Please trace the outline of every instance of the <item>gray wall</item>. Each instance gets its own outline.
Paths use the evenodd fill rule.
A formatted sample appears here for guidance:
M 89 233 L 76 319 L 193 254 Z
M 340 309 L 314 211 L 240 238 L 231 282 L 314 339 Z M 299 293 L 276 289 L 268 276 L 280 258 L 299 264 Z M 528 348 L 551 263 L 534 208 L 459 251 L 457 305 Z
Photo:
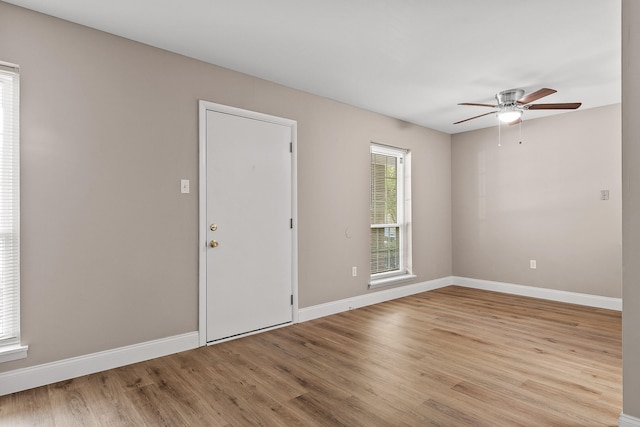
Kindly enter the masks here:
M 611 297 L 621 297 L 622 288 L 621 253 L 621 119 L 620 104 L 537 119 L 528 119 L 523 122 L 521 132 L 518 126 L 503 127 L 499 148 L 497 127 L 452 135 L 453 275 Z M 609 201 L 600 201 L 600 190 L 609 190 Z M 537 260 L 537 270 L 529 269 L 531 259 Z M 524 113 L 533 116 L 535 112 Z
M 23 342 L 29 345 L 29 358 L 0 365 L 1 372 L 198 330 L 197 219 L 198 136 L 197 99 L 205 100 L 298 120 L 299 222 L 299 304 L 304 307 L 367 293 L 369 246 L 369 142 L 373 141 L 412 149 L 413 170 L 414 267 L 418 282 L 452 275 L 450 136 L 281 86 L 0 2 L 0 59 L 21 66 L 22 320 Z M 179 194 L 180 178 L 192 180 L 190 195 Z M 351 278 L 351 266 L 358 266 L 359 277 Z M 348 226 L 352 238 L 344 237 Z
M 622 93 L 623 97 L 622 110 L 622 144 L 623 162 L 622 166 L 623 186 L 623 264 L 624 268 L 623 281 L 623 413 L 640 419 L 640 265 L 640 123 L 638 119 L 640 108 L 640 3 L 636 0 L 623 0 L 622 5 Z

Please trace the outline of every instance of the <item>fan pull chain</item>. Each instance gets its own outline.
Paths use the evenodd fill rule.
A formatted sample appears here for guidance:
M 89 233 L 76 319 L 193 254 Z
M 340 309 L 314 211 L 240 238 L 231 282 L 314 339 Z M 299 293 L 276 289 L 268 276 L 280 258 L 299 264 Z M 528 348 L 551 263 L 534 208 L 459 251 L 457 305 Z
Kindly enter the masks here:
M 498 147 L 501 147 L 501 123 L 498 117 L 498 131 L 499 136 L 498 143 Z
M 520 121 L 519 124 L 519 144 L 522 144 L 522 121 Z

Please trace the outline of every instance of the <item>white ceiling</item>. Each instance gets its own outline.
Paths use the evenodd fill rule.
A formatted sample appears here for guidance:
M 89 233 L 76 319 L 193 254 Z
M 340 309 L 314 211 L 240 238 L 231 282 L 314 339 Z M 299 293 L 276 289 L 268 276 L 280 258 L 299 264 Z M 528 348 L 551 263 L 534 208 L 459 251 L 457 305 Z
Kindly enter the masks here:
M 4 0 L 11 3 L 282 84 L 448 133 L 454 133 L 496 125 L 496 118 L 492 115 L 457 125 L 452 122 L 491 111 L 482 107 L 458 106 L 460 102 L 492 103 L 494 94 L 504 89 L 522 88 L 529 92 L 548 86 L 559 91 L 537 102 L 583 102 L 581 110 L 621 102 L 621 49 L 620 0 L 232 0 Z M 558 112 L 526 111 L 523 120 L 540 117 Z

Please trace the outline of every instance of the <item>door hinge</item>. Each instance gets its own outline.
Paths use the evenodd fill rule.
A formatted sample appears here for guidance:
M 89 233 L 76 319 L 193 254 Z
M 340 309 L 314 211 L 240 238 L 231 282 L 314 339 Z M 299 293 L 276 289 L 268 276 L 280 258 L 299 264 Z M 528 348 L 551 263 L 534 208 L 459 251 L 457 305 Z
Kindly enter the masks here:
M 293 220 L 294 219 L 290 218 L 290 228 L 293 229 Z
M 291 141 L 290 143 L 290 147 L 289 145 L 290 151 L 291 154 L 293 150 L 293 145 Z
M 291 294 L 290 299 L 291 305 L 295 304 L 294 303 L 293 298 L 293 294 Z

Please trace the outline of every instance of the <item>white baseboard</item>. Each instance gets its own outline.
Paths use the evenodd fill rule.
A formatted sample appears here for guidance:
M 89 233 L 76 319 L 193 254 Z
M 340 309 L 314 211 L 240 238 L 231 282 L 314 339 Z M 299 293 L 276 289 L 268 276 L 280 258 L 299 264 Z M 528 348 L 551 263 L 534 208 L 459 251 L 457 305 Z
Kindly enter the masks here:
M 451 283 L 457 285 L 477 289 L 493 291 L 556 301 L 621 311 L 622 309 L 622 299 L 618 298 L 608 297 L 564 291 L 545 288 L 541 288 L 500 282 L 491 281 L 462 277 L 452 276 Z
M 300 309 L 298 313 L 298 321 L 302 322 L 366 306 L 452 285 L 456 285 L 471 288 L 544 299 L 575 304 L 621 311 L 622 307 L 622 299 L 543 288 L 455 276 L 449 276 L 438 279 L 366 294 L 350 298 L 330 302 Z
M 633 417 L 622 413 L 619 418 L 619 422 L 618 426 L 621 427 L 640 427 L 640 418 Z
M 372 292 L 362 295 L 299 309 L 298 314 L 298 321 L 302 322 L 358 308 L 383 302 L 407 296 L 448 286 L 452 284 L 452 276 L 404 286 L 397 287 L 382 291 Z
M 0 373 L 0 396 L 61 381 L 131 364 L 199 347 L 199 335 L 197 331 L 170 337 L 114 349 L 21 369 Z

